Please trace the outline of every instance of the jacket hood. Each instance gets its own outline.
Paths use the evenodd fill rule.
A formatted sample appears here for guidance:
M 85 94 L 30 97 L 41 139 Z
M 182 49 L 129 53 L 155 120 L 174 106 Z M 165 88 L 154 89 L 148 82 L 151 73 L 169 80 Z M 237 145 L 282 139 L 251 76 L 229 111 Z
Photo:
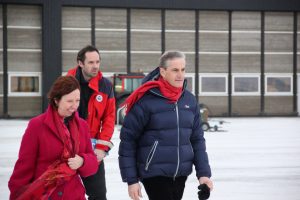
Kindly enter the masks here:
M 149 81 L 158 79 L 159 75 L 160 77 L 160 72 L 159 67 L 156 67 L 155 69 L 145 76 L 142 80 L 142 84 L 143 84 Z

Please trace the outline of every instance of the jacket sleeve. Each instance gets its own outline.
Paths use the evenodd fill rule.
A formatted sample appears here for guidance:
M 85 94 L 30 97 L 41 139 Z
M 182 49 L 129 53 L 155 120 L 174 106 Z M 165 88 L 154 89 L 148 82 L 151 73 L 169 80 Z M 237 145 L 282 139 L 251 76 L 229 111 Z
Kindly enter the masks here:
M 84 142 L 80 142 L 86 144 L 85 146 L 85 150 L 84 152 L 80 152 L 79 155 L 80 156 L 84 159 L 84 162 L 82 166 L 78 169 L 78 174 L 79 172 L 80 176 L 85 177 L 90 176 L 96 173 L 98 169 L 98 164 L 97 159 L 92 148 L 88 126 L 86 122 L 82 120 L 82 126 L 84 126 L 83 129 L 84 131 L 80 134 L 84 134 L 84 137 L 83 137 L 85 141 Z
M 139 181 L 137 166 L 137 158 L 136 158 L 138 142 L 139 138 L 143 131 L 144 127 L 148 120 L 149 116 L 141 106 L 137 102 L 125 117 L 123 125 L 121 129 L 120 137 L 119 154 L 119 166 L 123 182 L 127 182 L 129 185 L 135 183 Z
M 109 151 L 113 146 L 112 142 L 110 141 L 114 131 L 115 119 L 116 108 L 115 103 L 115 99 L 113 93 L 114 93 L 112 87 L 110 93 L 108 96 L 107 104 L 103 115 L 102 122 L 102 126 L 98 135 L 96 147 L 97 149 L 101 149 L 107 151 Z
M 29 123 L 27 128 L 24 134 L 22 139 L 18 157 L 12 174 L 8 183 L 8 186 L 10 190 L 10 199 L 15 199 L 16 195 L 25 187 L 30 183 L 33 181 L 34 177 L 35 169 L 39 147 L 38 137 L 37 133 L 39 129 L 36 127 L 40 126 L 35 121 L 34 123 L 32 119 Z
M 195 156 L 194 157 L 194 163 L 196 171 L 196 176 L 199 178 L 204 176 L 207 177 L 211 177 L 211 171 L 208 158 L 208 155 L 206 151 L 206 144 L 204 136 L 204 133 L 201 127 L 200 111 L 197 103 L 195 114 L 195 117 L 193 127 L 193 132 L 191 138 L 191 142 L 194 152 Z

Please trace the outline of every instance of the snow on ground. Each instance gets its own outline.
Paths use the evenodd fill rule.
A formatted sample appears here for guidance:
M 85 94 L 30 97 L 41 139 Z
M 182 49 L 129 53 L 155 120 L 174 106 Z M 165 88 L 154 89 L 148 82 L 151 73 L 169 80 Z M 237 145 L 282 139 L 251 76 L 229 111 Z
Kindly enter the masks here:
M 226 122 L 220 132 L 206 132 L 207 148 L 213 175 L 212 179 L 215 187 L 209 199 L 217 200 L 300 200 L 300 117 L 288 117 L 286 118 L 224 118 Z M 13 169 L 14 164 L 17 158 L 21 138 L 27 125 L 28 121 L 24 120 L 0 120 L 0 200 L 8 199 L 9 192 L 7 187 L 7 183 Z M 119 173 L 117 153 L 119 141 L 118 137 L 120 128 L 116 126 L 116 130 L 113 139 L 115 147 L 110 153 L 105 162 L 108 194 L 107 195 L 109 200 L 128 200 L 127 185 L 121 182 L 121 178 Z M 196 200 L 198 183 L 193 172 L 187 181 L 183 200 Z M 148 200 L 147 195 L 143 189 L 143 199 Z

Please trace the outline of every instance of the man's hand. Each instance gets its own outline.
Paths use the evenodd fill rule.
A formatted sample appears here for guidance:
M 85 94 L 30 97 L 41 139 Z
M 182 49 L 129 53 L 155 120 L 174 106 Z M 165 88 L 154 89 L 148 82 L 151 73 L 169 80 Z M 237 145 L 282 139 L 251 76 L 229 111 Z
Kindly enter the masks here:
M 77 170 L 79 168 L 83 165 L 84 159 L 78 155 L 76 153 L 75 157 L 71 158 L 68 159 L 68 163 L 69 167 L 73 170 Z
M 106 152 L 103 150 L 99 149 L 95 149 L 94 152 L 97 158 L 98 162 L 101 162 L 106 155 Z
M 142 199 L 141 187 L 139 183 L 134 183 L 136 184 L 129 185 L 128 188 L 128 193 L 131 199 L 135 200 L 139 200 L 141 196 Z
M 206 184 L 210 189 L 211 192 L 213 189 L 213 182 L 207 177 L 200 177 L 199 180 L 200 186 L 202 184 Z

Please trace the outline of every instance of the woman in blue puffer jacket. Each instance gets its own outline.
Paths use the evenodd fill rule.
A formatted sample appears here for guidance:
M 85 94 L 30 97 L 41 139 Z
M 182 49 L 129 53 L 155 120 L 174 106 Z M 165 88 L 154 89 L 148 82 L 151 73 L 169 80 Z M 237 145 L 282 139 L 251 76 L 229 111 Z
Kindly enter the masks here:
M 200 184 L 207 184 L 210 189 L 214 188 L 211 179 L 210 181 L 211 172 L 206 151 L 205 139 L 200 124 L 200 116 L 198 104 L 194 95 L 185 89 L 184 85 L 185 65 L 185 55 L 177 51 L 170 51 L 163 54 L 160 59 L 160 65 L 144 79 L 144 83 L 133 93 L 128 98 L 124 104 L 127 108 L 127 112 L 120 135 L 119 162 L 122 180 L 128 183 L 129 196 L 133 199 L 138 200 L 141 195 L 139 181 L 143 183 L 150 200 L 178 200 L 182 198 L 186 180 L 188 175 L 192 174 L 192 166 L 195 164 L 196 174 Z

